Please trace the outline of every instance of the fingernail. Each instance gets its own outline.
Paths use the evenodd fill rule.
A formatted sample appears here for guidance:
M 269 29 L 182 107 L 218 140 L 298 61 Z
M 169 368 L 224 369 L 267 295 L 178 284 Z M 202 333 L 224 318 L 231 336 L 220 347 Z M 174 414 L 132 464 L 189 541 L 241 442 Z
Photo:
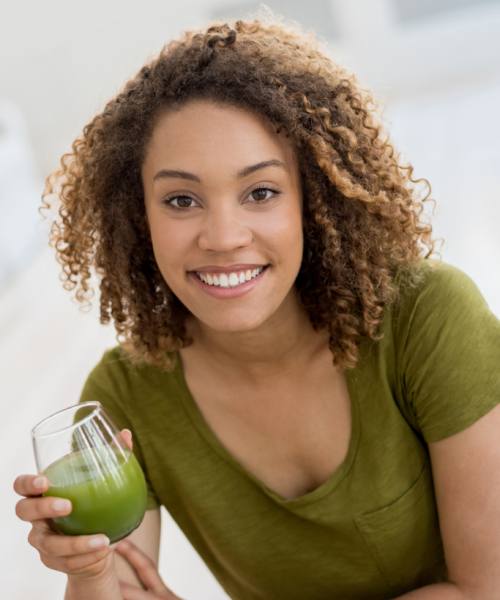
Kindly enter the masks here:
M 47 485 L 47 479 L 44 477 L 38 477 L 33 480 L 33 484 L 35 488 L 40 488 L 38 489 L 45 488 Z
M 127 432 L 130 436 L 131 438 L 132 436 L 132 432 L 128 429 L 124 429 L 123 432 Z
M 104 536 L 98 536 L 100 537 L 96 537 L 89 540 L 88 544 L 90 548 L 99 548 L 109 546 L 110 541 L 108 537 Z
M 53 502 L 52 506 L 54 510 L 61 511 L 65 511 L 71 509 L 71 505 L 70 501 L 62 499 L 58 499 Z

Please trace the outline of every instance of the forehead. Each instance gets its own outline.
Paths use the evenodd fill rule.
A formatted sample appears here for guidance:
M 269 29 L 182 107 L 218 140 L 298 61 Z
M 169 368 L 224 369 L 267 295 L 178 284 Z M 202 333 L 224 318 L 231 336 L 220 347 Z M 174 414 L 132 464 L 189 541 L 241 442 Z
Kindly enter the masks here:
M 169 163 L 182 161 L 184 169 L 186 161 L 194 167 L 203 166 L 234 170 L 261 160 L 278 159 L 282 161 L 292 170 L 297 170 L 296 158 L 291 143 L 281 134 L 277 134 L 273 124 L 262 116 L 242 108 L 229 105 L 221 105 L 211 101 L 193 101 L 180 108 L 170 109 L 161 114 L 155 125 L 145 158 L 143 171 L 158 168 L 164 168 Z

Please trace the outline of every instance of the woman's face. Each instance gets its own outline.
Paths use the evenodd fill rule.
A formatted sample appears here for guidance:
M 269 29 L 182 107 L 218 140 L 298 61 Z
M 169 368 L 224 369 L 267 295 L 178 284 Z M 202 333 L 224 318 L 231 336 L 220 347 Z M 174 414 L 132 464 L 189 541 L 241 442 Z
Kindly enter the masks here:
M 261 118 L 239 108 L 219 106 L 211 102 L 195 101 L 176 111 L 168 111 L 157 123 L 142 169 L 147 215 L 156 261 L 168 286 L 198 320 L 216 330 L 230 332 L 256 329 L 280 309 L 284 309 L 295 293 L 293 285 L 301 264 L 303 248 L 302 197 L 298 165 L 289 143 Z

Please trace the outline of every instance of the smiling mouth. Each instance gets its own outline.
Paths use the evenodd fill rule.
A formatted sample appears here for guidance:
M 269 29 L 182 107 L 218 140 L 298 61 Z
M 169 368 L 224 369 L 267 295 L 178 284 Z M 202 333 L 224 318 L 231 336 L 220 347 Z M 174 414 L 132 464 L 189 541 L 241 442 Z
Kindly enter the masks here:
M 196 271 L 194 273 L 201 281 L 207 285 L 226 289 L 235 288 L 241 286 L 250 281 L 262 273 L 268 266 L 253 269 L 241 270 L 229 273 L 203 273 Z

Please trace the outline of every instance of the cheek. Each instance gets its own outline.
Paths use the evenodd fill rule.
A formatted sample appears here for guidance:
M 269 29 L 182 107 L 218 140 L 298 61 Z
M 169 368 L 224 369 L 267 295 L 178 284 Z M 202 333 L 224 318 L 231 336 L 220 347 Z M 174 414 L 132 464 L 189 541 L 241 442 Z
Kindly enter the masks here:
M 286 213 L 271 215 L 265 221 L 262 230 L 267 240 L 270 240 L 281 264 L 292 270 L 298 270 L 302 261 L 303 245 L 303 226 L 300 212 L 290 210 Z
M 175 272 L 175 267 L 181 264 L 180 258 L 186 255 L 186 249 L 189 245 L 189 233 L 179 224 L 159 219 L 150 221 L 150 229 L 153 248 L 156 261 L 164 277 L 168 274 Z

